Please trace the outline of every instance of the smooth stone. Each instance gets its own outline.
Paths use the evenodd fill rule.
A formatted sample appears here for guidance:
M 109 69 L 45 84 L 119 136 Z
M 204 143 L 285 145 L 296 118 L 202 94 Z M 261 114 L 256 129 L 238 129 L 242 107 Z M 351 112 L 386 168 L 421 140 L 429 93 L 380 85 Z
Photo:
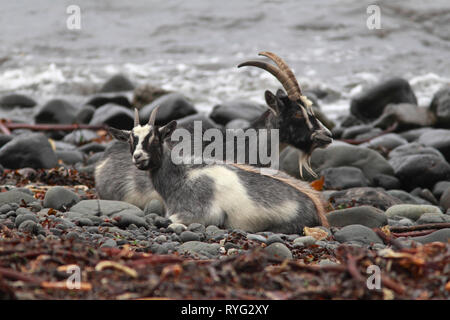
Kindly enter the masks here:
M 4 109 L 11 109 L 15 107 L 26 108 L 32 108 L 38 103 L 31 98 L 25 95 L 21 94 L 17 94 L 13 93 L 14 94 L 8 94 L 1 97 L 0 102 L 0 107 Z
M 101 125 L 105 124 L 112 127 L 124 130 L 128 130 L 134 126 L 134 116 L 131 110 L 125 107 L 112 104 L 107 104 L 97 109 L 94 114 L 89 124 L 92 125 Z
M 439 242 L 448 243 L 448 242 L 450 238 L 450 228 L 446 228 L 434 232 L 430 234 L 423 236 L 412 237 L 408 239 L 424 244 L 434 242 Z
M 152 102 L 162 96 L 171 92 L 158 87 L 153 86 L 149 84 L 145 84 L 139 86 L 134 89 L 133 94 L 132 101 L 132 105 L 139 109 Z
M 400 103 L 404 102 L 408 103 L 417 104 L 417 99 L 412 89 L 407 80 L 400 78 L 394 78 L 381 82 L 374 86 L 362 92 L 351 100 L 350 113 L 360 119 L 366 120 L 375 119 L 381 115 L 385 107 L 390 103 Z
M 179 235 L 188 228 L 183 224 L 179 223 L 172 223 L 167 227 L 168 231 L 170 231 L 176 233 L 178 235 Z
M 399 180 L 399 179 L 394 176 L 387 175 L 383 174 L 377 174 L 373 179 L 373 183 L 375 187 L 380 187 L 386 190 L 396 189 L 400 188 L 401 184 Z
M 449 188 L 450 188 L 450 181 L 440 181 L 435 184 L 432 191 L 434 195 L 437 199 L 440 199 L 443 193 Z
M 25 221 L 32 221 L 36 223 L 40 222 L 39 221 L 36 215 L 32 213 L 27 213 L 25 214 L 21 214 L 16 217 L 15 222 L 16 227 L 18 227 Z
M 207 226 L 205 230 L 205 234 L 207 239 L 219 240 L 225 237 L 226 233 L 226 231 L 222 229 L 219 229 L 217 226 L 213 225 L 209 225 L 211 226 Z
M 377 208 L 384 211 L 391 206 L 402 203 L 399 199 L 393 197 L 383 190 L 378 188 L 362 187 L 364 188 L 352 188 L 345 190 L 335 192 L 330 195 L 329 200 L 333 207 L 336 209 L 367 205 Z
M 86 154 L 93 153 L 97 153 L 105 151 L 106 147 L 104 144 L 102 144 L 95 142 L 91 142 L 76 148 L 81 152 L 82 152 Z
M 159 228 L 166 228 L 172 223 L 170 219 L 168 218 L 157 216 L 154 222 L 154 225 Z
M 267 239 L 267 238 L 261 235 L 255 234 L 247 234 L 247 238 L 248 240 L 257 241 L 264 243 L 266 243 Z
M 173 120 L 176 120 L 197 113 L 196 109 L 190 101 L 186 97 L 179 93 L 171 93 L 162 96 L 154 101 L 150 104 L 142 108 L 139 112 L 141 123 L 147 123 L 151 113 L 156 106 L 160 106 L 158 113 L 156 117 L 156 125 L 163 125 L 168 123 Z
M 122 92 L 118 93 L 112 92 L 110 93 L 104 93 L 96 94 L 88 99 L 85 103 L 85 106 L 93 107 L 94 110 L 104 105 L 109 104 L 113 104 L 126 107 L 132 109 L 133 105 L 130 101 L 131 96 L 132 98 L 132 93 L 128 92 Z
M 420 216 L 420 218 L 415 222 L 420 225 L 421 224 L 441 223 L 449 223 L 450 221 L 450 216 L 440 213 L 425 213 Z
M 74 144 L 76 145 L 98 138 L 98 136 L 96 132 L 92 130 L 84 129 L 80 129 L 82 130 L 77 130 L 70 133 L 66 135 L 63 139 L 64 142 Z
M 421 128 L 413 129 L 401 132 L 401 133 L 398 134 L 409 142 L 413 142 L 417 140 L 422 134 L 431 130 L 433 129 L 429 127 L 425 127 Z
M 18 230 L 24 232 L 28 232 L 34 234 L 38 234 L 40 229 L 36 222 L 31 220 L 25 220 L 19 225 Z
M 205 232 L 206 229 L 204 225 L 199 223 L 192 223 L 188 226 L 188 230 L 194 232 L 198 233 L 202 233 Z
M 278 242 L 274 243 L 273 243 L 268 246 L 264 248 L 264 250 L 269 256 L 274 257 L 285 259 L 292 259 L 293 257 L 292 253 L 291 252 L 283 243 Z
M 131 204 L 125 202 L 112 200 L 82 200 L 71 208 L 71 212 L 76 212 L 87 215 L 105 215 L 110 217 L 125 210 L 138 216 L 143 217 L 143 211 L 139 208 Z
M 450 90 L 448 86 L 444 86 L 434 94 L 429 108 L 432 113 L 436 116 L 437 120 L 437 124 L 442 127 L 450 128 Z
M 13 210 L 15 209 L 11 207 L 11 203 L 20 204 L 24 201 L 27 204 L 36 201 L 36 199 L 32 196 L 28 194 L 18 190 L 14 189 L 9 191 L 3 192 L 0 193 L 0 205 L 3 205 L 8 204 L 11 208 Z
M 180 240 L 183 242 L 196 241 L 200 241 L 201 239 L 201 238 L 200 234 L 190 231 L 183 231 L 180 235 Z
M 414 221 L 418 220 L 422 214 L 427 213 L 438 213 L 443 214 L 439 208 L 439 207 L 428 205 L 421 205 L 403 204 L 395 205 L 387 209 L 385 213 L 389 219 L 390 218 L 396 216 L 406 217 Z
M 389 151 L 401 145 L 407 144 L 408 142 L 406 139 L 397 134 L 393 133 L 389 133 L 375 138 L 366 143 L 364 143 L 360 146 L 371 148 L 377 150 L 387 150 Z
M 401 190 L 393 189 L 395 190 L 391 190 L 387 191 L 388 194 L 400 200 L 401 203 L 406 204 L 418 204 L 429 205 L 431 204 L 427 201 L 419 197 L 411 195 L 411 194 L 405 191 Z
M 220 245 L 215 243 L 213 244 L 204 243 L 199 241 L 191 241 L 183 243 L 179 246 L 178 251 L 178 252 L 182 254 L 187 253 L 192 254 L 192 255 L 201 257 L 205 256 L 208 258 L 216 258 L 220 253 Z
M 38 110 L 34 118 L 36 123 L 41 123 L 46 124 L 50 123 L 59 124 L 69 124 L 73 123 L 77 113 L 77 109 L 73 105 L 67 101 L 62 99 L 54 99 L 49 101 Z
M 266 109 L 258 104 L 246 101 L 233 100 L 221 103 L 215 106 L 210 114 L 210 118 L 219 124 L 224 125 L 233 120 L 237 119 L 241 119 L 249 121 L 252 121 L 259 117 Z
M 100 247 L 101 248 L 116 248 L 117 246 L 117 244 L 115 240 L 111 239 L 107 239 Z
M 387 218 L 383 211 L 374 207 L 368 206 L 361 206 L 357 207 L 333 211 L 327 214 L 327 219 L 330 225 L 336 227 L 341 227 L 354 224 L 363 225 L 370 228 L 377 228 L 385 225 L 388 223 Z
M 447 188 L 447 189 L 442 195 L 440 199 L 440 206 L 444 208 L 444 211 L 448 211 L 446 210 L 450 209 L 450 187 Z
M 436 129 L 425 132 L 421 135 L 417 141 L 419 143 L 429 147 L 432 147 L 440 151 L 449 163 L 450 161 L 450 129 Z
M 351 126 L 344 129 L 344 130 L 341 137 L 343 139 L 353 139 L 358 135 L 367 133 L 373 129 L 373 126 L 366 124 L 361 124 L 359 125 Z
M 14 138 L 0 149 L 0 164 L 6 168 L 13 169 L 18 169 L 28 167 L 36 169 L 40 169 L 42 168 L 47 169 L 55 167 L 58 165 L 56 155 L 47 137 L 41 133 L 33 133 L 29 134 L 22 134 Z
M 190 132 L 194 132 L 195 127 L 197 122 L 201 122 L 201 127 L 204 131 L 205 130 L 213 128 L 221 128 L 222 126 L 216 123 L 211 119 L 204 113 L 197 113 L 190 115 L 177 120 L 178 127 L 187 129 Z
M 294 247 L 300 247 L 307 246 L 315 244 L 317 240 L 314 237 L 310 236 L 304 236 L 300 237 L 297 237 L 293 242 Z
M 397 131 L 403 131 L 411 129 L 432 126 L 436 124 L 436 117 L 428 110 L 426 108 L 420 107 L 414 104 L 404 103 L 399 104 L 390 104 L 386 106 L 381 116 L 373 122 L 373 126 L 386 130 L 394 125 L 395 125 Z
M 127 209 L 113 215 L 114 220 L 117 221 L 117 225 L 122 228 L 126 228 L 131 225 L 133 224 L 138 227 L 146 227 L 148 226 L 145 220 L 141 217 L 137 215 L 136 214 L 136 210 L 132 209 Z
M 75 116 L 75 123 L 82 124 L 88 124 L 91 120 L 94 114 L 96 109 L 92 106 L 90 105 L 86 105 L 77 111 L 77 112 Z
M 128 78 L 121 74 L 116 74 L 109 79 L 105 82 L 100 90 L 100 92 L 112 92 L 129 91 L 134 89 L 134 85 L 133 84 Z
M 341 243 L 353 241 L 365 245 L 369 245 L 373 243 L 384 243 L 373 230 L 365 226 L 360 225 L 356 224 L 357 225 L 350 225 L 346 226 L 339 230 L 334 233 L 334 238 Z
M 49 189 L 46 193 L 44 199 L 43 204 L 45 208 L 53 208 L 57 210 L 66 209 L 79 202 L 81 198 L 77 194 L 63 187 L 59 186 L 56 186 Z
M 86 217 L 77 217 L 72 219 L 71 219 L 74 224 L 78 226 L 93 226 L 93 221 Z
M 351 167 L 347 167 L 343 166 L 343 167 L 332 168 L 328 168 L 321 171 L 321 176 L 325 177 L 324 178 L 324 188 L 328 190 L 339 190 L 346 189 L 354 187 L 366 187 L 369 185 L 369 181 L 367 179 L 359 168 Z
M 266 244 L 269 245 L 273 244 L 274 243 L 284 243 L 283 239 L 278 235 L 273 235 L 269 236 L 266 240 Z

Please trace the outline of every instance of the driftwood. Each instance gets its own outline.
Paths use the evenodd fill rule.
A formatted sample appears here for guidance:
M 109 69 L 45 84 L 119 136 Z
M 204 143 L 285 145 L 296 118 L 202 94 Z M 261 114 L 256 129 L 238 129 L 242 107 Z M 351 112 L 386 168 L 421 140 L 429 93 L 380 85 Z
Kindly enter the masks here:
M 98 125 L 76 124 L 34 124 L 14 123 L 7 121 L 0 121 L 0 130 L 2 134 L 10 135 L 12 130 L 21 129 L 27 129 L 35 131 L 71 131 L 83 129 L 98 130 L 105 130 L 109 127 L 106 125 Z

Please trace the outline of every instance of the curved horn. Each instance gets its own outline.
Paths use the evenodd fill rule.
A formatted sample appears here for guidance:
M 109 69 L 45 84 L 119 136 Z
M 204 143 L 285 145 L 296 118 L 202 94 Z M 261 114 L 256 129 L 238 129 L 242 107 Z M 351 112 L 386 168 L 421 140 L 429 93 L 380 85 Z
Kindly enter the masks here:
M 287 92 L 289 98 L 294 101 L 300 99 L 300 95 L 296 87 L 288 77 L 287 75 L 280 70 L 274 66 L 265 62 L 259 61 L 248 61 L 238 65 L 238 68 L 245 66 L 252 66 L 260 68 L 265 70 L 269 72 L 277 78 L 283 86 Z
M 136 107 L 134 110 L 134 127 L 138 126 L 139 124 L 140 126 L 139 114 L 138 110 Z
M 292 82 L 298 91 L 299 94 L 302 95 L 302 93 L 301 89 L 293 72 L 284 60 L 275 54 L 271 52 L 264 51 L 257 54 L 267 57 L 274 61 L 278 66 L 282 72 L 284 72 L 287 76 Z
M 148 122 L 148 123 L 150 126 L 154 126 L 156 118 L 157 113 L 160 106 L 156 106 L 153 110 L 150 116 L 150 118 Z

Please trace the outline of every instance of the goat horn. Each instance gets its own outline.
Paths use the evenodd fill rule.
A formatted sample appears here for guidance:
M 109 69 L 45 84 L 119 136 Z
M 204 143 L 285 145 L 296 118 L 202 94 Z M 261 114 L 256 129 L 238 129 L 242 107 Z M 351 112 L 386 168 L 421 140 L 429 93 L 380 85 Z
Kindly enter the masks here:
M 259 55 L 268 57 L 269 58 L 275 62 L 282 72 L 284 72 L 295 87 L 297 89 L 299 96 L 300 94 L 301 97 L 302 93 L 301 89 L 293 72 L 284 60 L 275 54 L 271 52 L 263 51 L 265 52 L 260 52 Z
M 138 126 L 139 124 L 140 126 L 139 114 L 138 110 L 136 107 L 134 110 L 134 127 Z
M 300 94 L 295 86 L 285 73 L 280 70 L 274 66 L 265 62 L 259 61 L 248 61 L 238 65 L 238 68 L 245 66 L 252 66 L 257 67 L 263 69 L 267 71 L 277 78 L 283 86 L 287 92 L 290 99 L 295 101 L 300 99 Z
M 150 116 L 150 118 L 148 123 L 150 126 L 154 126 L 156 118 L 157 113 L 160 106 L 156 106 L 153 110 Z

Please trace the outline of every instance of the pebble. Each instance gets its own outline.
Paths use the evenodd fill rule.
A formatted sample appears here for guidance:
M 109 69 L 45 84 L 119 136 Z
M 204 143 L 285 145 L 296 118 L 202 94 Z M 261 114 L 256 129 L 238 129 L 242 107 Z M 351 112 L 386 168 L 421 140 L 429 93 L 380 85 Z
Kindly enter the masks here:
M 17 216 L 15 220 L 15 224 L 17 228 L 18 227 L 25 221 L 34 221 L 32 222 L 37 223 L 39 222 L 38 219 L 35 214 L 31 213 L 25 213 L 27 214 L 22 214 Z
M 247 234 L 247 239 L 249 240 L 258 241 L 264 243 L 266 243 L 267 239 L 267 238 L 261 235 L 257 234 Z
M 334 238 L 341 243 L 353 241 L 366 245 L 370 245 L 372 243 L 384 243 L 373 230 L 365 226 L 355 224 L 357 225 L 350 225 L 346 226 L 339 230 L 334 233 Z
M 113 248 L 117 247 L 117 244 L 115 240 L 111 239 L 108 239 L 99 247 L 104 248 Z
M 154 225 L 157 227 L 162 228 L 166 228 L 172 223 L 170 219 L 168 218 L 158 216 L 158 217 L 155 218 Z
M 283 239 L 278 235 L 272 235 L 267 238 L 266 243 L 268 245 L 270 245 L 274 243 L 284 243 Z
M 199 241 L 201 240 L 201 236 L 197 233 L 190 231 L 183 231 L 180 235 L 180 240 L 183 242 L 195 241 Z
M 310 236 L 304 236 L 300 237 L 297 237 L 293 242 L 294 247 L 297 247 L 308 246 L 316 243 L 317 241 L 314 237 Z
M 44 199 L 43 204 L 45 208 L 53 208 L 57 210 L 60 210 L 64 208 L 67 208 L 79 202 L 81 198 L 77 194 L 72 191 L 60 186 L 56 186 L 49 189 L 46 193 Z
M 273 243 L 265 248 L 264 247 L 264 251 L 268 253 L 269 256 L 276 257 L 284 259 L 292 259 L 293 257 L 291 252 L 283 243 L 275 242 L 277 243 Z
M 204 225 L 199 223 L 192 223 L 188 226 L 188 230 L 194 232 L 204 233 L 206 229 Z
M 39 225 L 34 221 L 30 220 L 26 220 L 22 222 L 21 222 L 18 228 L 19 232 L 20 231 L 28 232 L 34 234 L 38 234 L 40 225 Z
M 387 209 L 385 213 L 389 219 L 390 218 L 396 216 L 406 217 L 414 221 L 418 220 L 422 214 L 427 213 L 442 213 L 439 207 L 428 205 L 421 205 L 403 204 L 395 205 Z
M 383 226 L 387 224 L 387 217 L 382 210 L 376 208 L 371 206 L 361 206 L 339 210 L 332 211 L 327 214 L 327 219 L 330 225 L 336 227 L 342 227 L 347 225 L 358 224 L 366 226 L 370 228 L 375 228 Z
M 167 227 L 168 231 L 170 231 L 176 233 L 178 235 L 180 234 L 188 228 L 183 224 L 177 223 L 172 223 Z
M 215 243 L 214 244 L 210 244 L 197 241 L 188 241 L 190 242 L 186 242 L 179 246 L 178 251 L 179 253 L 184 254 L 182 253 L 187 253 L 191 254 L 195 256 L 210 258 L 215 258 L 220 254 L 219 249 L 220 251 L 220 245 Z
M 165 214 L 164 206 L 161 202 L 161 201 L 157 199 L 153 199 L 148 203 L 147 204 L 144 209 L 144 215 L 149 215 L 147 214 L 153 213 L 157 214 L 159 216 L 164 216 Z

